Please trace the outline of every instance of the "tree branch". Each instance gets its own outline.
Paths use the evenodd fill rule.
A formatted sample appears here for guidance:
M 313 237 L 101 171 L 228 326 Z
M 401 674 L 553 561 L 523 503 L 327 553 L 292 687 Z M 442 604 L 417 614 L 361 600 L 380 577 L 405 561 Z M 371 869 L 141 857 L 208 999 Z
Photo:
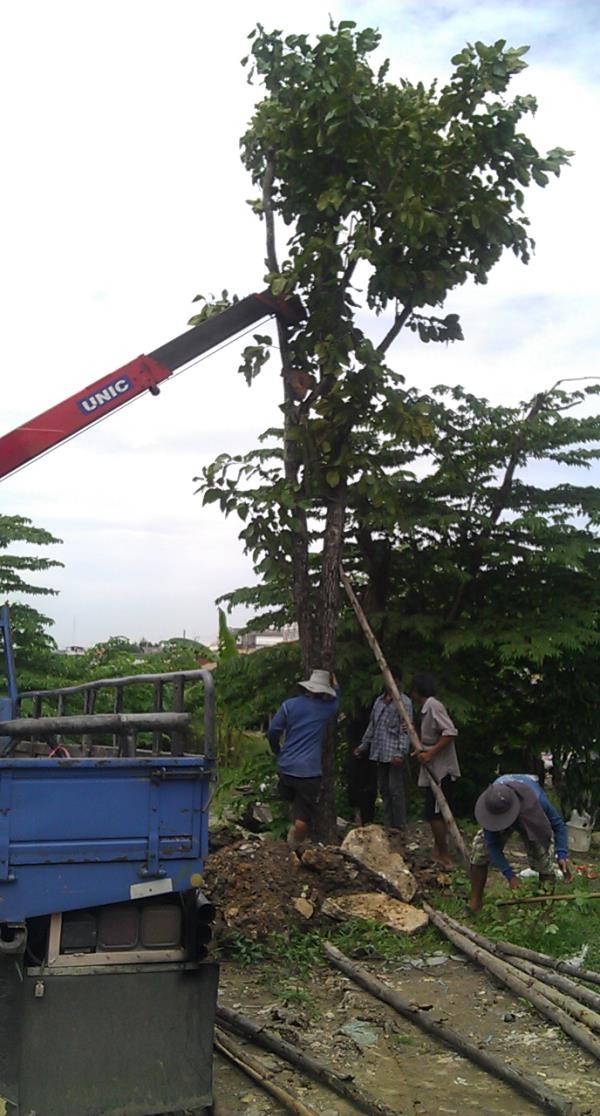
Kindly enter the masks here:
M 380 343 L 376 348 L 377 352 L 382 354 L 386 353 L 388 349 L 400 332 L 412 312 L 412 307 L 408 306 L 403 308 L 400 314 L 396 314 L 395 320 L 393 325 Z
M 263 181 L 262 194 L 263 210 L 265 218 L 266 234 L 266 262 L 270 272 L 280 272 L 276 251 L 274 214 L 272 200 L 272 193 L 275 171 L 273 159 L 270 155 L 267 159 Z

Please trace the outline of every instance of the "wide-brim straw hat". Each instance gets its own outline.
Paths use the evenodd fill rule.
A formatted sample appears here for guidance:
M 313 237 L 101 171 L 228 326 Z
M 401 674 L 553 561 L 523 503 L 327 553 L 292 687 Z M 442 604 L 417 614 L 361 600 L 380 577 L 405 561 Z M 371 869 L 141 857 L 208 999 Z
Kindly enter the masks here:
M 522 799 L 511 786 L 501 783 L 494 783 L 485 790 L 479 797 L 475 806 L 475 816 L 480 825 L 488 831 L 497 832 L 510 828 L 519 816 L 523 803 Z
M 336 692 L 330 682 L 330 674 L 327 670 L 317 669 L 312 671 L 309 679 L 299 682 L 300 686 L 312 693 L 322 693 L 332 697 L 336 697 Z

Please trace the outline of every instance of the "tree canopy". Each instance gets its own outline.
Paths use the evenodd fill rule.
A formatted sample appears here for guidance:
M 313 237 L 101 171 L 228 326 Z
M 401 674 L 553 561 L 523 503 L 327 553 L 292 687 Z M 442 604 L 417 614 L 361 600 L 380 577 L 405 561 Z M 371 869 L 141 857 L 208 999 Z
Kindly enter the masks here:
M 388 80 L 388 62 L 373 70 L 370 57 L 381 41 L 378 32 L 343 21 L 313 42 L 306 36 L 266 32 L 260 25 L 252 35 L 249 80 L 261 81 L 266 91 L 242 140 L 242 159 L 261 194 L 250 203 L 266 224 L 268 281 L 276 295 L 300 294 L 307 316 L 297 330 L 279 329 L 284 387 L 284 428 L 265 432 L 266 446 L 243 458 L 223 455 L 203 472 L 204 501 L 219 500 L 225 512 L 235 511 L 246 521 L 241 535 L 262 576 L 290 579 L 306 667 L 333 659 L 339 587 L 337 572 L 342 549 L 349 483 L 372 469 L 365 455 L 365 431 L 376 431 L 383 444 L 418 446 L 426 437 L 430 422 L 384 357 L 403 327 L 414 330 L 423 342 L 461 340 L 459 316 L 437 312 L 453 289 L 470 278 L 481 284 L 507 247 L 526 263 L 532 250 L 523 190 L 532 180 L 541 186 L 568 161 L 569 153 L 557 147 L 542 157 L 521 130 L 522 118 L 536 110 L 533 97 L 504 97 L 511 78 L 523 69 L 526 48 L 507 48 L 505 42 L 469 45 L 453 59 L 454 71 L 447 86 Z M 268 340 L 257 336 L 242 365 L 246 374 L 261 370 L 268 356 Z M 282 222 L 288 229 L 285 258 L 279 264 L 275 236 Z M 382 338 L 377 315 L 391 306 L 395 317 Z M 364 329 L 365 308 L 374 311 L 370 337 Z M 320 552 L 320 564 L 311 570 L 310 553 Z

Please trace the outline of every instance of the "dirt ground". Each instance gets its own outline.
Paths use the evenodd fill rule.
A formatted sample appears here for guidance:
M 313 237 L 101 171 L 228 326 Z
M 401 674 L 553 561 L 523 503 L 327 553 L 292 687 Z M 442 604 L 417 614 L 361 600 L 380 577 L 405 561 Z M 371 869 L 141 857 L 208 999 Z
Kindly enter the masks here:
M 274 972 L 266 966 L 245 966 L 225 962 L 221 971 L 221 1002 L 240 1011 L 342 1072 L 352 1072 L 358 1085 L 404 1116 L 500 1116 L 507 1113 L 525 1116 L 541 1111 L 508 1087 L 403 1020 L 394 1011 L 360 990 L 346 976 L 325 969 L 308 985 L 309 1001 L 304 1000 L 305 983 L 288 984 L 287 995 L 274 995 Z M 461 960 L 433 955 L 397 965 L 367 964 L 368 969 L 418 1005 L 430 1005 L 433 1018 L 450 1022 L 452 1026 L 514 1067 L 539 1077 L 594 1116 L 600 1115 L 600 1067 L 557 1030 L 550 1027 L 512 995 L 498 988 L 477 968 Z M 273 1116 L 285 1111 L 239 1072 L 217 1056 L 215 1064 L 215 1093 L 222 1101 L 226 1116 Z M 333 1093 L 306 1081 L 269 1054 L 253 1046 L 249 1050 L 273 1071 L 274 1079 L 289 1088 L 320 1116 L 355 1116 L 356 1110 Z
M 508 1087 L 413 1026 L 330 967 L 296 976 L 262 959 L 248 964 L 224 960 L 221 967 L 220 1003 L 237 1010 L 343 1073 L 352 1073 L 357 1083 L 402 1116 L 458 1116 L 515 1114 L 519 1116 L 541 1111 Z M 363 961 L 359 963 L 411 1000 L 515 1068 L 538 1077 L 592 1116 L 600 1116 L 600 1065 L 508 991 L 496 986 L 481 969 L 456 954 L 433 950 L 429 948 L 398 961 Z M 204 886 L 219 909 L 217 940 L 258 943 L 291 924 L 310 930 L 326 921 L 319 911 L 324 897 L 374 888 L 373 879 L 334 850 L 315 848 L 303 861 L 291 854 L 285 843 L 251 835 L 224 845 L 209 856 Z M 285 1110 L 219 1055 L 215 1061 L 215 1094 L 222 1104 L 222 1116 L 272 1116 Z M 276 1081 L 287 1086 L 319 1116 L 354 1116 L 356 1110 L 334 1094 L 297 1074 L 274 1056 L 252 1045 L 248 1052 L 267 1066 Z M 414 830 L 404 850 L 418 882 L 418 894 L 432 897 L 451 883 L 450 878 L 427 861 L 427 833 Z M 314 906 L 314 914 L 308 921 L 294 910 L 293 901 L 301 896 Z

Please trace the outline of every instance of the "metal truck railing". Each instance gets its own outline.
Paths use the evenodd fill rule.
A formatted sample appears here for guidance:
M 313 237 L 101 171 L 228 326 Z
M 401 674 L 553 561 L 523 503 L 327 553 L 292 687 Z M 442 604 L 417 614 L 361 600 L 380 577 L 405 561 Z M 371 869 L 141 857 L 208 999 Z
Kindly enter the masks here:
M 0 737 L 10 738 L 3 750 L 3 755 L 14 749 L 21 750 L 17 742 L 24 739 L 37 743 L 55 737 L 81 735 L 81 755 L 88 756 L 100 753 L 92 738 L 97 733 L 112 733 L 112 754 L 135 756 L 138 732 L 152 732 L 151 754 L 160 755 L 165 734 L 171 737 L 170 753 L 174 756 L 183 756 L 191 715 L 184 710 L 186 684 L 201 681 L 204 689 L 204 756 L 214 759 L 215 707 L 214 681 L 209 670 L 199 669 L 182 671 L 109 678 L 64 687 L 18 693 L 15 704 L 15 718 L 0 721 Z M 151 685 L 153 692 L 153 711 L 142 713 L 123 713 L 125 689 L 141 685 Z M 95 713 L 98 694 L 112 690 L 112 713 Z M 67 708 L 75 702 L 83 708 L 81 712 L 69 713 Z M 22 716 L 23 708 L 29 702 L 31 707 L 31 715 Z M 165 711 L 165 701 L 169 690 L 171 711 Z M 56 712 L 49 715 L 41 713 L 49 704 Z

